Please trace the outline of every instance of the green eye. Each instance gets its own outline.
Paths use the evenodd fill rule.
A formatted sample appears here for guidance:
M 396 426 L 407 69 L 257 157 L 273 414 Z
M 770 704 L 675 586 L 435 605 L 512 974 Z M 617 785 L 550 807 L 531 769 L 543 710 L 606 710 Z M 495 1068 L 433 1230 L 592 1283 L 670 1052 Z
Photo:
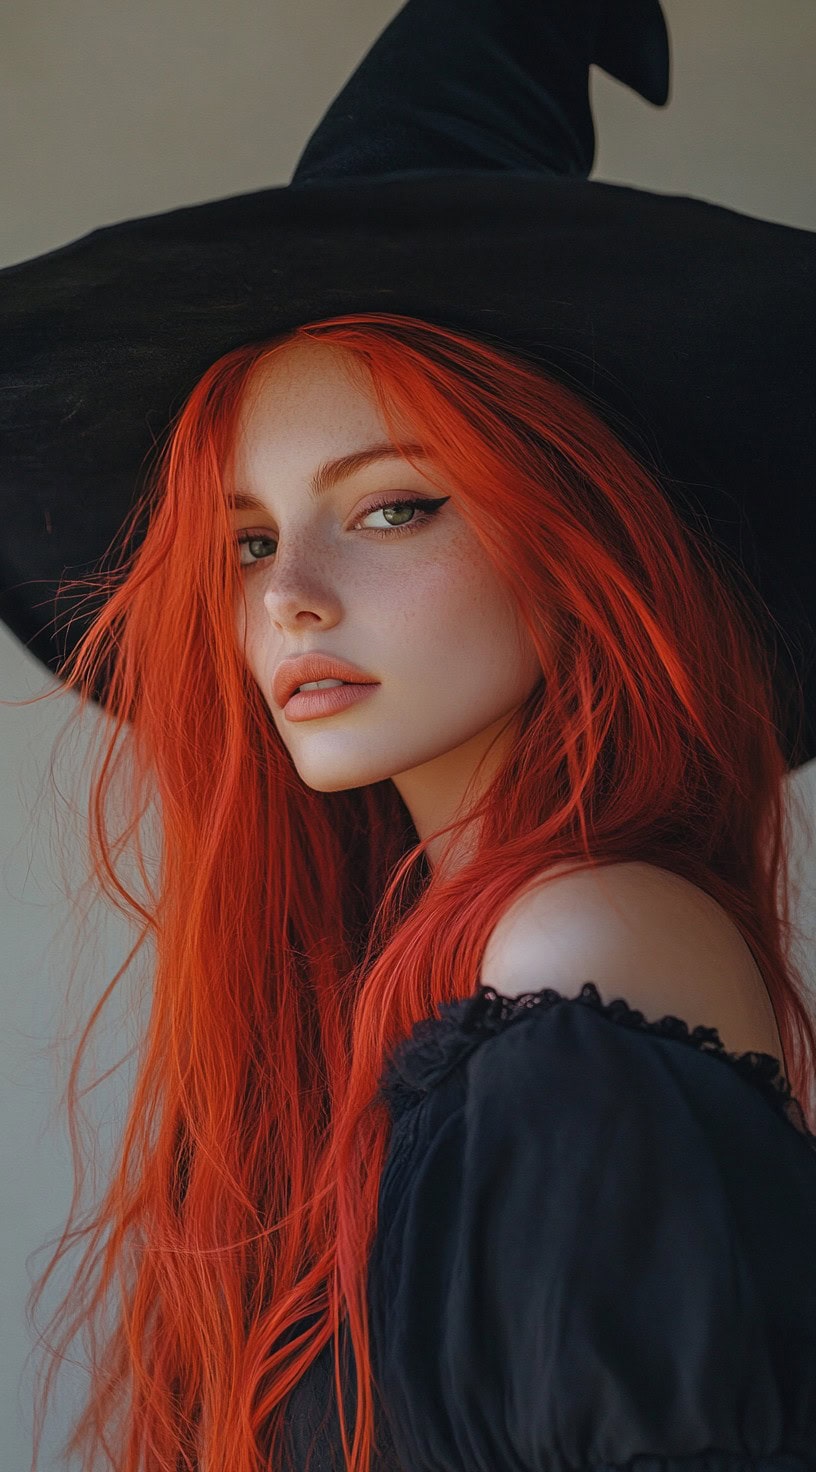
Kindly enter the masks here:
M 429 522 L 450 497 L 431 499 L 425 498 L 382 498 L 362 512 L 358 523 L 378 510 L 402 512 L 413 511 L 413 520 L 383 528 L 361 528 L 380 537 L 389 537 L 418 530 Z M 274 543 L 274 539 L 258 532 L 246 531 L 238 535 L 236 541 L 238 548 Z M 241 562 L 242 569 L 248 569 L 259 565 L 268 560 L 268 554 L 255 557 L 253 552 L 250 562 Z

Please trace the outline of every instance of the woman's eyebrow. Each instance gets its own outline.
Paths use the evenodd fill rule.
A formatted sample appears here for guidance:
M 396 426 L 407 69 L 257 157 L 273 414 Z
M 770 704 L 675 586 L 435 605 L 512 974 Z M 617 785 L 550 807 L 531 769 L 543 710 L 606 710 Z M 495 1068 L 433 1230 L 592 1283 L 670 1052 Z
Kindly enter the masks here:
M 361 449 L 339 458 L 325 462 L 319 467 L 310 481 L 309 492 L 311 497 L 317 500 L 341 480 L 345 479 L 374 462 L 386 459 L 404 458 L 408 455 L 425 459 L 429 458 L 420 444 L 410 443 L 400 447 L 389 442 L 381 442 Z M 248 493 L 240 490 L 228 495 L 228 507 L 233 510 L 249 509 L 263 511 L 268 510 L 259 499 Z

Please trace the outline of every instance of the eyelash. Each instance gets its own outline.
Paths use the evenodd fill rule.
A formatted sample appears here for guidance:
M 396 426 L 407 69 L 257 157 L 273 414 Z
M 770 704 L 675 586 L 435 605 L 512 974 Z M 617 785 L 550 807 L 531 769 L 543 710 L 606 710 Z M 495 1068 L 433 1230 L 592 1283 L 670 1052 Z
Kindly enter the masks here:
M 420 519 L 403 525 L 387 528 L 364 528 L 367 532 L 380 537 L 387 537 L 419 530 L 433 518 L 449 498 L 448 496 L 433 500 L 425 498 L 407 498 L 397 499 L 386 497 L 367 507 L 359 516 L 360 521 L 378 509 L 401 509 L 408 507 L 421 512 Z M 270 540 L 250 530 L 241 533 L 236 539 L 236 545 L 240 547 L 256 540 Z M 240 564 L 241 571 L 247 571 L 263 563 L 268 558 L 257 558 L 250 562 Z

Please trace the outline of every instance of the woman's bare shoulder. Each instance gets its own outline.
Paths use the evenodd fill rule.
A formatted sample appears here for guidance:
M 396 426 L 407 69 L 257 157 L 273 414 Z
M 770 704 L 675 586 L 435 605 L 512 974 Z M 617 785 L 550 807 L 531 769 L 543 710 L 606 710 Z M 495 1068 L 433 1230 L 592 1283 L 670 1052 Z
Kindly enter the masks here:
M 492 931 L 484 952 L 479 981 L 507 997 L 548 987 L 574 997 L 586 981 L 594 981 L 604 1002 L 620 997 L 652 1021 L 669 1014 L 683 1019 L 692 1028 L 699 1024 L 715 1027 L 728 1051 L 762 1051 L 777 1057 L 784 1066 L 780 1037 L 767 989 L 751 950 L 735 923 L 719 903 L 686 878 L 646 862 L 628 861 L 576 872 L 567 864 L 554 865 L 510 904 Z

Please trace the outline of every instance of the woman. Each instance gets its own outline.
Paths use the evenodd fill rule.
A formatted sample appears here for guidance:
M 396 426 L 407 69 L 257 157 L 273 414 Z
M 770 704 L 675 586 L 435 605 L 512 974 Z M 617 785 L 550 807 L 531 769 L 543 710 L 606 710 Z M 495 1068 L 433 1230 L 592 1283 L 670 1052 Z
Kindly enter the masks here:
M 111 716 L 92 786 L 93 877 L 122 896 L 114 851 L 133 830 L 147 897 L 125 892 L 156 944 L 153 999 L 120 1155 L 102 1200 L 83 1225 L 87 1251 L 61 1307 L 58 1353 L 116 1297 L 119 1317 L 94 1354 L 92 1391 L 67 1448 L 88 1466 L 104 1444 L 117 1469 L 331 1467 L 588 1469 L 641 1459 L 652 1468 L 812 1467 L 816 1437 L 816 1141 L 811 1091 L 816 1032 L 804 985 L 789 957 L 780 702 L 758 609 L 681 518 L 664 485 L 589 400 L 524 352 L 417 314 L 370 309 L 319 315 L 219 354 L 192 385 L 126 527 L 148 521 L 137 553 L 100 581 L 105 602 L 73 647 L 63 686 L 103 700 Z M 551 108 L 588 145 L 575 78 L 595 52 L 646 89 L 644 50 L 625 46 L 625 11 L 596 31 Z M 160 801 L 161 862 L 151 877 L 138 826 L 150 796 Z M 574 12 L 548 7 L 554 38 L 581 36 Z M 126 823 L 117 835 L 106 810 L 121 771 Z M 451 128 L 456 149 L 479 136 Z

